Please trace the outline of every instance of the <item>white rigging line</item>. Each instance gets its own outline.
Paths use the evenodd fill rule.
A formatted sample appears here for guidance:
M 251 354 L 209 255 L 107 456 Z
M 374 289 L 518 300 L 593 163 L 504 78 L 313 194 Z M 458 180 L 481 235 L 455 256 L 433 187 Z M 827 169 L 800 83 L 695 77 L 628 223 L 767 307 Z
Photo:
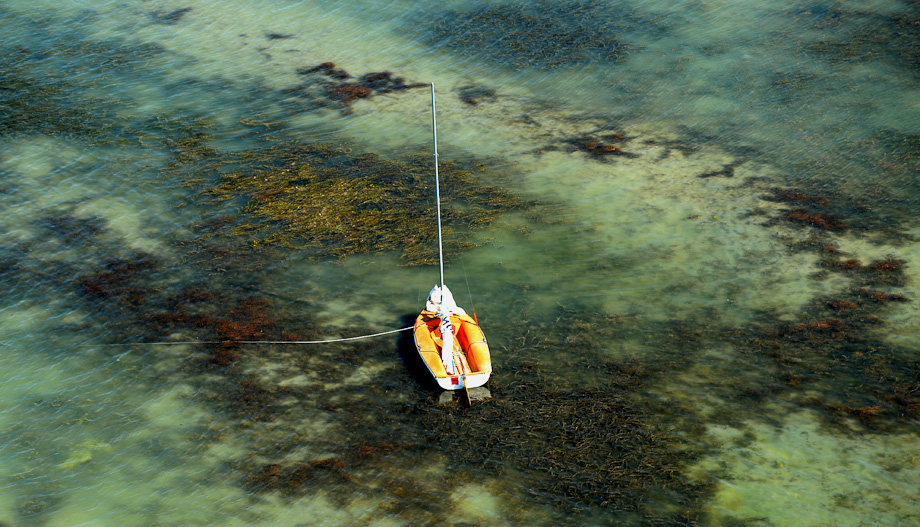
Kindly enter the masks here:
M 441 287 L 444 288 L 444 273 L 443 252 L 442 239 L 441 216 L 439 184 L 438 163 L 437 139 L 435 98 L 434 93 L 434 84 L 432 81 L 431 87 L 432 122 L 433 128 L 434 162 L 436 185 L 436 196 L 437 216 L 438 238 L 439 259 Z

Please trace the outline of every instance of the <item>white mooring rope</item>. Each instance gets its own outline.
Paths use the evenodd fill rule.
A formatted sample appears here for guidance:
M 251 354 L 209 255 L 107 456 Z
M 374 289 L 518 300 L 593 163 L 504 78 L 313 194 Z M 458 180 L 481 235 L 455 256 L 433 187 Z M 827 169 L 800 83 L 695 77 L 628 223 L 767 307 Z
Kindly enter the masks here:
M 230 339 L 218 341 L 175 341 L 153 342 L 144 342 L 113 344 L 83 344 L 86 346 L 121 346 L 144 345 L 193 345 L 234 343 L 239 344 L 318 344 L 340 342 L 358 340 L 406 331 L 414 328 L 414 326 L 408 326 L 408 327 L 371 334 L 352 337 L 323 340 L 301 341 L 292 341 L 288 340 L 274 341 L 234 340 Z

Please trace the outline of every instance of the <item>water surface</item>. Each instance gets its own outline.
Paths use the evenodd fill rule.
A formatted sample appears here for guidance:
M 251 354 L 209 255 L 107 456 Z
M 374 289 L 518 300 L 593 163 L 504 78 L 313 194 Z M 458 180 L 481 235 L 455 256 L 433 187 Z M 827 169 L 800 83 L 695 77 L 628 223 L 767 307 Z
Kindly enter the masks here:
M 7 2 L 2 9 L 0 146 L 2 334 L 0 521 L 13 525 L 801 525 L 905 525 L 920 519 L 913 495 L 920 467 L 912 451 L 918 429 L 917 224 L 919 9 L 911 2 L 549 2 L 537 9 L 524 2 L 458 2 L 424 7 L 413 2 Z M 493 399 L 468 409 L 439 405 L 398 335 L 334 346 L 149 345 L 162 341 L 318 340 L 403 328 L 438 278 L 433 256 L 428 82 L 438 88 L 439 149 L 445 176 L 447 279 L 460 303 L 482 320 L 494 354 Z

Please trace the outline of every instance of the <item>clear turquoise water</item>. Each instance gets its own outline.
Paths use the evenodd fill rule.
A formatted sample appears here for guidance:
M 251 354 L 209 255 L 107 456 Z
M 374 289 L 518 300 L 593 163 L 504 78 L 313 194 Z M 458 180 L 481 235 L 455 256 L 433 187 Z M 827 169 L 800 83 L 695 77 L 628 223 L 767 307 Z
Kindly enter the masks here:
M 413 2 L 126 2 L 7 2 L 4 6 L 0 154 L 2 311 L 0 407 L 0 521 L 12 525 L 741 525 L 908 525 L 920 518 L 914 495 L 917 478 L 917 270 L 918 69 L 917 6 L 907 2 L 549 2 L 537 11 L 514 1 L 421 6 Z M 336 106 L 299 70 L 328 60 L 356 75 L 384 71 L 438 87 L 440 158 L 482 163 L 486 180 L 540 205 L 505 213 L 468 236 L 477 247 L 449 259 L 447 277 L 461 304 L 479 314 L 494 350 L 493 400 L 469 409 L 437 406 L 437 395 L 418 386 L 395 338 L 334 347 L 276 346 L 241 350 L 234 370 L 210 367 L 213 348 L 123 344 L 213 337 L 204 323 L 167 326 L 165 312 L 253 320 L 266 300 L 274 334 L 327 338 L 401 328 L 438 277 L 434 266 L 404 266 L 395 251 L 313 259 L 308 251 L 279 247 L 255 250 L 219 226 L 245 217 L 241 201 L 206 200 L 216 177 L 199 163 L 175 168 L 176 142 L 206 132 L 218 153 L 238 152 L 287 139 L 340 144 L 343 156 L 372 152 L 398 161 L 430 147 L 429 103 L 425 89 L 397 91 Z M 789 217 L 796 207 L 843 219 L 847 230 L 823 230 Z M 635 156 L 594 156 L 584 146 L 591 140 L 614 143 Z M 892 273 L 869 267 L 887 257 L 905 262 Z M 92 284 L 107 280 L 124 289 L 93 295 Z M 813 197 L 774 200 L 776 187 Z M 299 96 L 282 90 L 306 82 Z

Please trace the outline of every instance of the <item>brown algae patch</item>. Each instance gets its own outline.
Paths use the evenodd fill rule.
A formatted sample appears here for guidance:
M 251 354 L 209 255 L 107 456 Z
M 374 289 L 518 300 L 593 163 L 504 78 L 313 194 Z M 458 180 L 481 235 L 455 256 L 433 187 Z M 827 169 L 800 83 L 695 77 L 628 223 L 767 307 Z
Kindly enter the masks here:
M 875 210 L 864 197 L 849 195 L 842 193 L 822 194 L 796 189 L 778 187 L 771 189 L 764 199 L 781 205 L 780 213 L 773 217 L 766 225 L 772 225 L 780 221 L 790 224 L 793 228 L 804 226 L 814 228 L 812 232 L 847 233 L 857 236 L 868 236 L 880 243 L 886 243 L 897 246 L 914 241 L 914 237 L 909 233 L 904 223 L 888 212 Z
M 832 297 L 816 300 L 796 323 L 762 326 L 759 334 L 750 335 L 743 346 L 774 361 L 778 392 L 792 391 L 797 394 L 801 404 L 819 409 L 829 425 L 839 425 L 843 418 L 854 418 L 870 429 L 897 429 L 910 425 L 912 419 L 920 417 L 916 361 L 904 361 L 904 354 L 874 337 L 871 331 L 886 324 L 880 316 L 890 308 L 885 304 L 907 300 L 900 296 L 861 287 Z M 759 395 L 769 394 L 769 389 Z
M 307 248 L 316 257 L 337 256 L 398 250 L 408 265 L 437 263 L 437 237 L 434 201 L 433 160 L 425 154 L 406 155 L 394 161 L 375 154 L 353 152 L 349 146 L 285 141 L 268 147 L 236 152 L 215 153 L 204 141 L 186 144 L 179 144 L 180 163 L 203 161 L 195 170 L 196 179 L 203 173 L 211 176 L 206 184 L 199 178 L 189 184 L 203 188 L 201 195 L 212 202 L 244 201 L 239 217 L 232 220 L 231 236 L 243 236 L 255 247 L 265 246 Z M 471 232 L 490 225 L 502 212 L 532 205 L 487 182 L 491 174 L 484 163 L 441 162 L 441 192 L 452 199 L 441 204 L 446 236 L 456 240 L 467 240 Z M 469 241 L 453 241 L 447 253 L 455 255 L 472 246 Z

